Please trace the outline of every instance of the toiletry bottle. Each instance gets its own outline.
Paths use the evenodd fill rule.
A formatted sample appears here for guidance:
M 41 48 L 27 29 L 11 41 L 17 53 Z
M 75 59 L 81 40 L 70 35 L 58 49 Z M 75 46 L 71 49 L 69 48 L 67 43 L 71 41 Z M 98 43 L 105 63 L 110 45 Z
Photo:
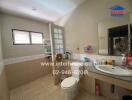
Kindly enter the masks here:
M 108 65 L 112 65 L 112 59 L 110 57 L 108 60 L 107 58 L 107 63 Z
M 100 86 L 97 82 L 95 87 L 96 91 L 96 96 L 100 96 Z
M 123 58 L 122 56 L 122 65 L 125 66 L 126 64 L 126 59 L 125 54 L 122 54 Z
M 132 66 L 132 53 L 130 52 L 127 57 L 127 61 L 128 65 Z

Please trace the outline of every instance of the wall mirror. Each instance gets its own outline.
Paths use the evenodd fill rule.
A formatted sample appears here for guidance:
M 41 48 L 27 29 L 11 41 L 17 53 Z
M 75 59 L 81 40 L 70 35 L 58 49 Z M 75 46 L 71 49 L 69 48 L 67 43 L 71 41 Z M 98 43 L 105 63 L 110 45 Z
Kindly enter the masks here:
M 98 32 L 99 48 L 99 54 L 106 55 L 121 56 L 123 54 L 127 54 L 130 50 L 132 46 L 131 44 L 130 46 L 132 39 L 130 39 L 130 18 L 131 20 L 131 24 L 132 22 L 132 15 L 130 14 L 126 14 L 126 15 L 118 17 L 113 17 L 111 16 L 110 18 L 103 20 L 99 23 L 98 24 Z
M 130 34 L 130 39 L 129 37 L 130 45 L 130 49 L 132 52 L 132 12 L 130 15 L 130 28 L 129 26 Z

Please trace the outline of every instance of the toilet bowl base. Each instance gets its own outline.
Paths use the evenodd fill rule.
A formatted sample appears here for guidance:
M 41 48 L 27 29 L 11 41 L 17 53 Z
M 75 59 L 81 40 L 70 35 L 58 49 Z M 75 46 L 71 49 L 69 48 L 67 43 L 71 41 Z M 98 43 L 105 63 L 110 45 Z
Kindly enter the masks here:
M 64 91 L 64 97 L 65 95 L 64 99 L 65 98 L 64 100 L 71 100 L 78 94 L 78 90 L 76 86 L 76 88 L 74 87 L 75 88 L 67 91 Z

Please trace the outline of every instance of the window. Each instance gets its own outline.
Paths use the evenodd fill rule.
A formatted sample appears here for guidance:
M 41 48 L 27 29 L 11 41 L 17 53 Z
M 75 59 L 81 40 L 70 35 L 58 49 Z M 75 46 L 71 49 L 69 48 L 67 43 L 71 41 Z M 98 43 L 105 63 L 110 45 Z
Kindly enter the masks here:
M 32 44 L 42 44 L 43 42 L 43 35 L 40 33 L 31 32 L 31 38 Z
M 13 44 L 43 44 L 43 33 L 38 32 L 26 31 L 14 29 L 12 30 L 13 34 Z
M 14 30 L 13 32 L 14 40 L 14 44 L 30 44 L 30 39 L 29 32 L 21 31 Z
M 54 30 L 53 38 L 54 40 L 54 52 L 57 53 L 64 53 L 64 47 L 63 34 L 63 29 L 59 27 L 55 27 Z

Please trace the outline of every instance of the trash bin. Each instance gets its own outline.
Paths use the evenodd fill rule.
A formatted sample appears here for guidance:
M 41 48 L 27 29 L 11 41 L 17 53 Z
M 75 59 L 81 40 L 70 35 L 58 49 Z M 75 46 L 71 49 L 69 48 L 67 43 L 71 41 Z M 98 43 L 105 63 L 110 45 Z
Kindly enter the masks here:
M 132 100 L 132 96 L 123 96 L 123 99 L 121 100 Z

